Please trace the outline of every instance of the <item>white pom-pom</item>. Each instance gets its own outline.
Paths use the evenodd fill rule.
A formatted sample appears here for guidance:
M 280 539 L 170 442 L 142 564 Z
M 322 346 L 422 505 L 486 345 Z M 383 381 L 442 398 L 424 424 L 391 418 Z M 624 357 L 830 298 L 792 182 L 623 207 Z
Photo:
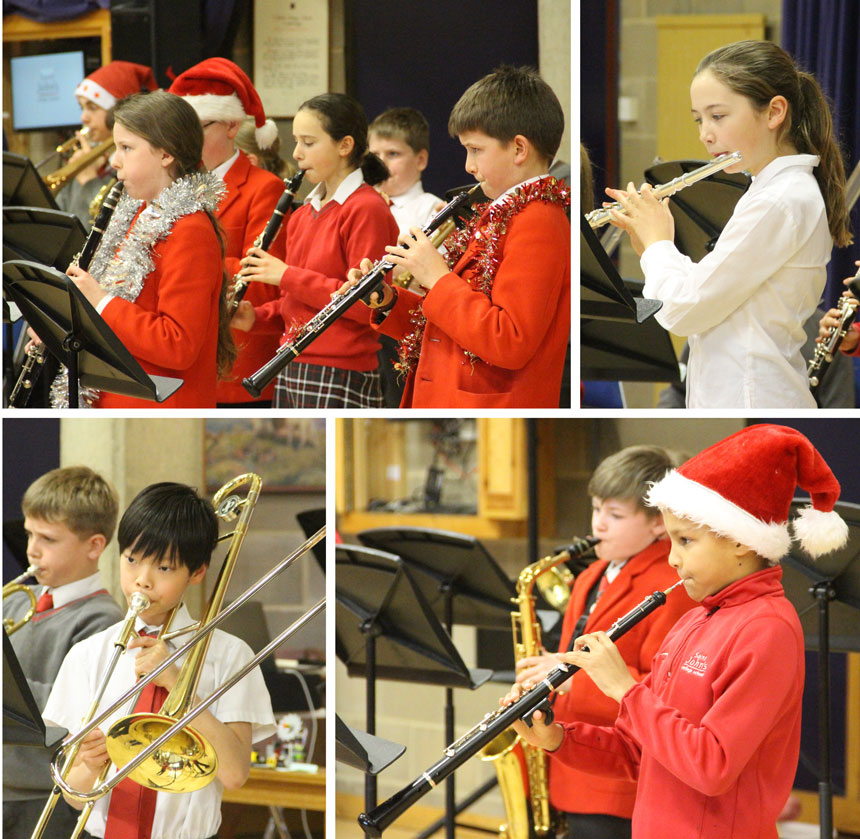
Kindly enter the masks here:
M 801 509 L 797 518 L 792 521 L 792 528 L 796 539 L 805 551 L 815 558 L 835 550 L 846 544 L 849 532 L 847 524 L 835 511 L 825 512 L 817 510 L 810 506 Z
M 268 149 L 278 137 L 278 130 L 276 125 L 273 120 L 267 119 L 263 125 L 255 129 L 255 135 L 258 146 L 262 149 Z

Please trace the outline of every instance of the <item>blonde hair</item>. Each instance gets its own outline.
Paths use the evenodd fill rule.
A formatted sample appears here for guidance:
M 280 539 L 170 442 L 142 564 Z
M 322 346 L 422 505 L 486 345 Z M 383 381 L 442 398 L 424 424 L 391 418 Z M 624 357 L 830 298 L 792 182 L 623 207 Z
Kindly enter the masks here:
M 292 177 L 295 173 L 295 167 L 280 157 L 280 136 L 276 137 L 270 147 L 266 149 L 261 149 L 257 142 L 255 131 L 256 127 L 254 118 L 250 118 L 242 122 L 234 139 L 235 144 L 245 153 L 256 157 L 260 167 L 277 175 L 282 178 Z

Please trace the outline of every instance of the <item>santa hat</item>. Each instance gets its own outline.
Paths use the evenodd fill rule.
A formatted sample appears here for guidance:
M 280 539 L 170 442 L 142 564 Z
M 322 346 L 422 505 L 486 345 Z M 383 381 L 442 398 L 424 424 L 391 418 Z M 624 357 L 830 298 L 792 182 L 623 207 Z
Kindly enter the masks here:
M 84 98 L 107 110 L 113 107 L 117 101 L 129 95 L 146 90 L 153 91 L 159 88 L 150 68 L 144 65 L 123 61 L 113 61 L 88 75 L 78 86 L 74 94 Z
M 809 493 L 811 502 L 792 523 L 795 539 L 813 558 L 837 549 L 847 542 L 848 526 L 833 508 L 841 491 L 838 482 L 820 454 L 806 437 L 792 428 L 776 425 L 756 424 L 736 433 L 705 450 L 653 485 L 646 498 L 647 503 L 704 526 L 718 534 L 740 543 L 775 564 L 788 553 L 791 543 L 788 520 L 791 502 L 797 485 Z
M 255 136 L 260 149 L 269 148 L 278 136 L 277 128 L 274 122 L 266 119 L 261 100 L 249 77 L 233 62 L 223 58 L 217 57 L 204 60 L 177 76 L 168 91 L 183 97 L 197 112 L 199 120 L 232 121 L 242 122 L 247 116 L 255 119 Z

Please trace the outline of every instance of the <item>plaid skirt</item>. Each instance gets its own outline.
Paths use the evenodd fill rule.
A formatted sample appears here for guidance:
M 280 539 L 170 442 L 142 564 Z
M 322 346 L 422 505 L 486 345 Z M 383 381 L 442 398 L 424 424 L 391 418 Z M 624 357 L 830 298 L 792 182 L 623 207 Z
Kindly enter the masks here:
M 274 407 L 291 409 L 338 408 L 383 408 L 384 404 L 379 371 L 360 371 L 303 363 L 294 363 L 287 366 L 276 378 Z

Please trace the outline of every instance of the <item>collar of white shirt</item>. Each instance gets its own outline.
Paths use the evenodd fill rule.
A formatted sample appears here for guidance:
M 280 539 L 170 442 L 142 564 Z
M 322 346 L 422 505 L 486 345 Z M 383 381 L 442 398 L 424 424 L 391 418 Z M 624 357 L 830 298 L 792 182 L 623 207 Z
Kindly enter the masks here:
M 806 167 L 811 172 L 813 168 L 819 164 L 820 159 L 817 155 L 803 154 L 778 156 L 764 167 L 758 174 L 752 177 L 752 182 L 757 188 L 761 188 L 781 172 L 790 167 Z
M 232 156 L 211 171 L 224 181 L 226 174 L 238 158 L 240 149 L 236 148 Z
M 195 622 L 185 604 L 181 603 L 172 622 L 169 632 L 184 628 Z M 135 623 L 135 630 L 139 633 L 142 629 L 149 634 L 153 634 L 157 636 L 161 630 L 161 626 L 152 626 L 143 622 L 140 617 L 137 617 Z M 187 637 L 183 636 L 179 645 L 186 643 L 191 637 L 190 633 Z
M 51 589 L 45 588 L 43 593 L 48 592 L 52 595 L 54 608 L 58 608 L 64 606 L 73 601 L 94 593 L 104 588 L 100 575 L 97 571 L 95 574 L 73 582 Z
M 397 196 L 389 196 L 392 204 L 396 207 L 403 206 L 413 200 L 422 196 L 424 193 L 422 182 L 420 178 L 412 187 L 403 193 Z
M 358 168 L 345 177 L 341 182 L 330 200 L 338 203 L 343 204 L 349 196 L 359 188 L 364 182 L 363 174 L 360 168 Z M 319 183 L 307 196 L 304 203 L 309 203 L 313 206 L 314 210 L 319 211 L 321 207 L 321 202 L 325 192 L 325 183 Z
M 510 188 L 492 202 L 491 206 L 494 206 L 503 202 L 507 196 L 513 193 L 518 189 L 527 184 L 535 182 L 543 178 L 549 177 L 547 172 L 543 174 L 539 175 L 521 182 Z

